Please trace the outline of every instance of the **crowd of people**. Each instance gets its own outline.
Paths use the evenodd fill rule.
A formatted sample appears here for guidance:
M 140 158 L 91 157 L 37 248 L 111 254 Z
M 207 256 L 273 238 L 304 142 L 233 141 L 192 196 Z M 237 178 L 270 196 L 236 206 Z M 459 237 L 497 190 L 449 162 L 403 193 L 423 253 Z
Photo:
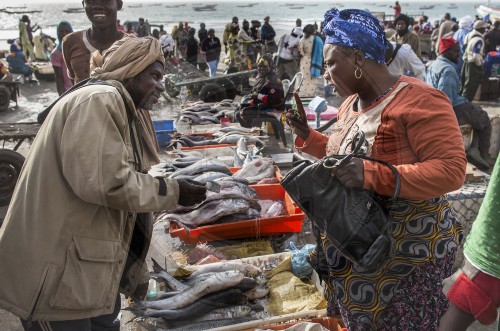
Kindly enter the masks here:
M 386 206 L 392 218 L 390 257 L 375 271 L 365 270 L 343 255 L 327 232 L 312 221 L 317 245 L 309 260 L 325 285 L 328 316 L 341 316 L 348 330 L 463 330 L 476 319 L 485 324 L 495 321 L 500 300 L 500 241 L 498 237 L 500 158 L 495 161 L 488 155 L 491 126 L 484 110 L 472 102 L 479 66 L 483 72 L 486 48 L 498 54 L 499 25 L 463 18 L 458 30 L 446 14 L 439 28 L 429 28 L 424 19 L 416 28 L 409 17 L 399 13 L 393 23 L 394 35 L 371 14 L 359 9 L 328 10 L 320 27 L 297 20 L 290 33 L 278 39 L 267 15 L 263 23 L 244 20 L 240 29 L 238 16 L 225 26 L 221 42 L 214 29 L 201 24 L 198 32 L 183 21 L 169 34 L 161 27 L 150 35 L 147 20 L 122 28 L 116 17 L 123 4 L 121 0 L 99 1 L 83 0 L 84 7 L 91 24 L 89 29 L 73 32 L 70 23 L 63 21 L 57 27 L 58 44 L 51 57 L 56 69 L 59 98 L 39 116 L 42 125 L 26 159 L 0 233 L 0 263 L 9 267 L 0 269 L 0 307 L 18 315 L 25 330 L 119 330 L 120 292 L 136 301 L 145 298 L 149 277 L 145 261 L 152 234 L 152 213 L 179 205 L 192 206 L 206 199 L 206 186 L 188 179 L 154 178 L 147 171 L 159 161 L 159 149 L 149 113 L 164 91 L 163 80 L 166 59 L 183 59 L 216 76 L 218 62 L 224 50 L 229 68 L 240 70 L 256 67 L 258 71 L 248 107 L 237 114 L 244 123 L 255 109 L 276 108 L 280 117 L 284 106 L 281 80 L 301 71 L 305 79 L 301 91 L 295 95 L 297 109 L 286 112 L 286 121 L 296 135 L 295 147 L 316 157 L 349 153 L 359 130 L 366 136 L 365 155 L 393 164 L 400 176 L 400 187 L 391 171 L 375 161 L 354 157 L 331 172 L 344 187 L 369 190 L 387 197 L 399 186 L 399 198 Z M 492 180 L 477 220 L 465 245 L 466 260 L 463 272 L 446 296 L 443 292 L 443 280 L 452 274 L 455 255 L 462 240 L 462 228 L 445 194 L 463 186 L 468 156 L 486 168 L 494 168 Z M 308 126 L 300 96 L 316 96 L 317 79 L 323 77 L 343 99 L 331 136 L 323 135 Z M 424 64 L 417 33 L 437 31 L 436 60 Z M 469 123 L 477 133 L 471 149 L 466 153 L 459 125 Z M 14 44 L 12 50 L 23 64 L 26 57 Z M 471 31 L 464 32 L 468 20 Z M 394 11 L 402 11 L 397 2 Z

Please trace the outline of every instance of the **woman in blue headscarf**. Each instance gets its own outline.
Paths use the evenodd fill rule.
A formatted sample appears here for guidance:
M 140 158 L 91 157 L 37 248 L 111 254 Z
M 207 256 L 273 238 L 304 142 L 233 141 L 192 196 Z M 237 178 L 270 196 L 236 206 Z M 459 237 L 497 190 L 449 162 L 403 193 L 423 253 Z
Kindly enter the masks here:
M 73 31 L 72 27 L 70 23 L 66 21 L 61 21 L 57 26 L 57 31 L 58 43 L 56 48 L 52 52 L 50 57 L 53 68 L 55 73 L 57 90 L 59 95 L 62 95 L 66 90 L 70 89 L 73 85 L 73 81 L 68 77 L 66 64 L 65 64 L 62 51 L 62 41 L 65 36 Z
M 329 316 L 341 314 L 348 330 L 436 330 L 440 316 L 445 312 L 448 303 L 442 292 L 442 280 L 451 275 L 456 250 L 461 238 L 461 228 L 444 194 L 460 188 L 465 178 L 466 161 L 463 142 L 455 114 L 447 97 L 441 92 L 415 78 L 390 74 L 385 63 L 387 43 L 379 22 L 371 13 L 353 9 L 342 10 L 332 9 L 325 14 L 324 33 L 326 37 L 324 49 L 325 72 L 324 77 L 345 100 L 339 109 L 338 119 L 329 138 L 310 128 L 304 116 L 296 116 L 290 111 L 287 115 L 287 121 L 297 135 L 295 144 L 298 149 L 319 158 L 332 154 L 348 154 L 351 150 L 351 142 L 359 130 L 365 132 L 367 156 L 392 163 L 400 175 L 401 181 L 399 198 L 388 206 L 392 220 L 392 249 L 383 265 L 377 271 L 367 271 L 342 255 L 329 238 L 329 233 L 312 224 L 318 244 L 310 260 L 326 284 Z M 392 196 L 396 186 L 394 175 L 386 165 L 354 157 L 346 164 L 331 172 L 346 187 L 370 190 L 382 196 Z M 298 98 L 298 115 L 303 110 Z

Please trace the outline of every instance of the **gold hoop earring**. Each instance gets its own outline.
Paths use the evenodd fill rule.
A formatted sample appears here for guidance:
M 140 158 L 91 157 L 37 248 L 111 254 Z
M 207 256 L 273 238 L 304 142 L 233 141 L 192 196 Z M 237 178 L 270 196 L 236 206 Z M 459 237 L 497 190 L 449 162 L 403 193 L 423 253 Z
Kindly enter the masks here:
M 354 73 L 355 78 L 359 80 L 362 76 L 362 71 L 359 66 L 357 66 Z M 359 70 L 359 75 L 358 73 Z

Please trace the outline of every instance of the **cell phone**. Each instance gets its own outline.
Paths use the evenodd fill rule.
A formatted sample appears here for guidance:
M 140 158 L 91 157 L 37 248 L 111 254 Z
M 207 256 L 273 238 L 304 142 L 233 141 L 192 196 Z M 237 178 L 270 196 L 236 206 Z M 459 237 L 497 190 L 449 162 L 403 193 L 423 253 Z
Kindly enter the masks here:
M 300 119 L 306 118 L 306 114 L 301 100 L 299 96 L 298 95 L 296 96 L 294 95 L 295 100 L 295 104 L 296 106 L 293 110 L 293 117 L 297 119 L 298 120 L 302 120 Z M 299 107 L 298 108 L 299 103 L 302 109 L 298 109 Z

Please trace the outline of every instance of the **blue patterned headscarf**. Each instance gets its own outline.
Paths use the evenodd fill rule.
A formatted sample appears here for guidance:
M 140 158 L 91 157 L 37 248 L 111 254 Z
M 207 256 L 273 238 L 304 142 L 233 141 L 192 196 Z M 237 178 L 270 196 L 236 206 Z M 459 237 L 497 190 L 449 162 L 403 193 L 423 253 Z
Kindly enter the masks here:
M 348 9 L 340 11 L 334 8 L 325 13 L 324 26 L 324 33 L 326 37 L 325 43 L 338 45 L 356 49 L 362 51 L 367 59 L 373 60 L 380 64 L 385 62 L 385 55 L 387 46 L 383 29 L 381 28 L 379 20 L 371 14 L 365 11 L 356 9 Z

